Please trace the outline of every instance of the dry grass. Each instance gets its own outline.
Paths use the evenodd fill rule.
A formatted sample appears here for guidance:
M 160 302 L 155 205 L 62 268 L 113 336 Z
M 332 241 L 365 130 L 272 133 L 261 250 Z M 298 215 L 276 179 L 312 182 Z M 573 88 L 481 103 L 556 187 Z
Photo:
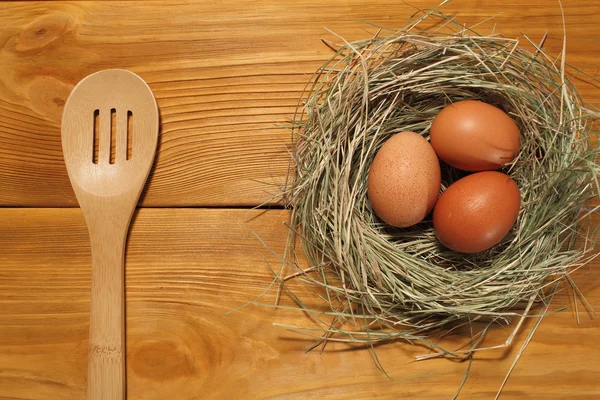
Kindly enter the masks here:
M 287 290 L 299 305 L 321 324 L 321 329 L 283 325 L 324 341 L 362 342 L 369 344 L 396 339 L 436 346 L 429 338 L 433 332 L 445 331 L 477 320 L 504 324 L 526 315 L 576 269 L 589 262 L 596 237 L 595 231 L 579 228 L 592 211 L 584 205 L 598 195 L 598 143 L 594 141 L 597 113 L 588 106 L 568 79 L 563 53 L 557 63 L 540 48 L 534 54 L 521 48 L 518 41 L 497 35 L 481 36 L 434 9 L 397 32 L 381 30 L 371 39 L 343 44 L 311 80 L 294 121 L 293 161 L 296 167 L 284 194 L 291 213 L 289 246 L 280 270 L 273 271 L 280 289 Z M 436 239 L 430 219 L 407 229 L 394 229 L 380 222 L 372 211 L 366 195 L 367 172 L 376 152 L 389 136 L 407 129 L 427 137 L 433 117 L 447 104 L 466 99 L 482 100 L 505 110 L 520 126 L 522 147 L 515 161 L 502 169 L 518 183 L 523 202 L 514 230 L 489 251 L 471 255 L 461 254 L 445 249 Z M 327 310 L 307 309 L 286 283 L 291 279 L 301 280 L 328 304 Z M 439 356 L 471 357 L 487 328 L 475 335 L 466 350 L 455 352 L 437 347 Z M 293 248 L 298 235 L 309 263 L 309 270 L 300 270 Z M 442 164 L 443 189 L 465 173 Z M 575 246 L 576 239 L 583 237 L 583 246 Z

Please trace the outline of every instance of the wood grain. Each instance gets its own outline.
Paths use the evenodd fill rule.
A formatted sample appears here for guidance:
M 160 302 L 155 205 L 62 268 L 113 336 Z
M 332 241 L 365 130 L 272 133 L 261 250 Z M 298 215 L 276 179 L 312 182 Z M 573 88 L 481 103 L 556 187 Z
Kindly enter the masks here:
M 290 133 L 287 127 L 309 76 L 333 54 L 321 39 L 339 42 L 325 27 L 349 40 L 366 38 L 377 30 L 361 20 L 392 28 L 403 26 L 416 9 L 436 6 L 439 0 L 357 0 L 299 1 L 249 0 L 238 2 L 206 1 L 90 1 L 0 2 L 0 333 L 0 399 L 85 399 L 92 259 L 87 230 L 67 176 L 60 145 L 60 118 L 69 92 L 82 77 L 105 68 L 129 68 L 147 81 L 155 94 L 162 117 L 158 156 L 141 201 L 142 209 L 135 213 L 126 252 L 127 389 L 129 399 L 429 399 L 452 398 L 463 377 L 468 363 L 439 360 L 411 363 L 415 356 L 427 353 L 427 349 L 400 343 L 377 347 L 377 355 L 394 381 L 385 377 L 376 367 L 367 348 L 329 343 L 323 354 L 308 351 L 314 340 L 272 325 L 273 322 L 315 327 L 314 321 L 295 309 L 252 306 L 228 313 L 261 295 L 272 281 L 268 265 L 278 269 L 286 238 L 287 211 L 235 209 L 275 203 L 289 164 Z M 552 305 L 553 311 L 565 305 L 568 310 L 545 317 L 505 388 L 502 399 L 599 399 L 600 319 L 588 313 L 566 285 Z M 558 1 L 530 1 L 454 0 L 443 11 L 484 33 L 500 32 L 509 37 L 522 37 L 523 47 L 532 48 L 521 34 L 538 43 L 548 30 L 545 49 L 556 56 L 562 47 L 562 21 Z M 600 5 L 596 0 L 563 0 L 566 20 L 568 62 L 595 76 L 600 44 L 596 18 Z M 478 354 L 460 399 L 492 399 L 533 323 L 528 320 L 512 348 Z M 599 261 L 577 273 L 576 282 L 593 308 L 600 309 Z M 600 89 L 579 79 L 575 82 L 589 102 L 600 106 Z M 510 332 L 500 328 L 493 329 L 485 344 L 501 344 Z M 322 306 L 306 288 L 295 286 L 303 301 L 314 307 Z M 469 332 L 460 332 L 447 339 L 449 344 L 464 342 Z M 261 300 L 273 305 L 275 294 L 271 289 Z M 281 305 L 293 305 L 291 298 L 283 296 Z M 1 207 L 70 207 L 66 208 L 6 208 Z M 575 305 L 581 322 L 577 324 Z
M 285 241 L 287 212 L 279 210 L 197 209 L 140 209 L 133 220 L 126 255 L 127 340 L 128 399 L 394 399 L 408 397 L 423 399 L 452 398 L 468 365 L 441 359 L 409 364 L 414 356 L 427 353 L 426 349 L 399 342 L 377 348 L 377 354 L 389 374 L 398 381 L 427 375 L 424 379 L 395 382 L 386 378 L 375 366 L 367 350 L 361 347 L 329 344 L 322 355 L 317 351 L 305 353 L 314 340 L 272 326 L 272 322 L 314 326 L 304 313 L 288 309 L 248 306 L 228 315 L 231 310 L 254 299 L 268 287 L 272 277 L 266 263 L 277 269 L 279 259 L 259 242 L 259 236 L 275 254 L 281 254 Z M 81 399 L 85 397 L 91 267 L 90 245 L 80 209 L 0 209 L 0 399 Z M 600 320 L 588 315 L 579 302 L 581 324 L 577 326 L 571 292 L 565 288 L 555 299 L 552 310 L 566 305 L 568 310 L 546 317 L 513 373 L 502 399 L 598 399 Z M 461 399 L 491 399 L 494 395 L 532 324 L 530 320 L 511 349 L 482 353 L 476 357 Z M 600 279 L 597 262 L 574 278 L 591 305 L 600 309 Z M 489 344 L 501 343 L 508 337 L 508 330 L 494 329 L 489 338 Z M 295 287 L 309 306 L 317 306 L 316 299 L 305 290 Z M 275 293 L 271 290 L 261 301 L 273 304 Z M 459 335 L 450 340 L 461 343 L 466 337 Z M 281 305 L 291 305 L 290 298 L 283 298 Z
M 325 27 L 350 40 L 365 38 L 377 30 L 361 20 L 393 28 L 402 27 L 417 8 L 429 8 L 438 4 L 437 0 L 392 1 L 300 0 L 292 3 L 275 0 L 254 0 L 239 2 L 146 1 L 142 2 L 0 2 L 0 147 L 0 206 L 77 206 L 68 181 L 60 149 L 59 123 L 64 102 L 75 83 L 88 74 L 105 68 L 126 68 L 137 73 L 150 84 L 157 98 L 162 118 L 158 157 L 142 201 L 143 206 L 248 206 L 275 202 L 288 168 L 290 136 L 288 125 L 305 84 L 314 70 L 331 56 L 331 50 L 320 42 L 322 37 L 339 42 Z M 558 54 L 562 45 L 562 23 L 558 2 L 457 0 L 443 8 L 466 25 L 480 24 L 477 29 L 484 33 L 498 31 L 509 37 L 522 37 L 521 32 L 538 43 L 547 30 L 550 35 L 544 46 L 550 54 Z M 600 35 L 593 15 L 600 15 L 600 4 L 594 0 L 563 1 L 566 15 L 568 62 L 594 75 L 600 49 Z M 589 102 L 600 105 L 600 89 L 578 82 Z M 532 48 L 523 37 L 523 47 Z

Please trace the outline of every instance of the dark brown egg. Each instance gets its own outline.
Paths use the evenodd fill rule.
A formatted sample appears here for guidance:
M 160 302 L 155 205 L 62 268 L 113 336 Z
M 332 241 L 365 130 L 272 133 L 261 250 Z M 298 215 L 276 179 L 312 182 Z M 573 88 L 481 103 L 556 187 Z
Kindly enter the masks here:
M 520 193 L 516 182 L 506 174 L 494 171 L 488 171 L 471 174 L 457 181 L 448 187 L 441 195 L 435 207 L 433 215 L 433 223 L 435 232 L 440 242 L 447 247 L 453 250 L 464 253 L 474 253 L 486 250 L 500 242 L 512 228 L 517 218 L 520 207 Z
M 518 153 L 520 145 L 519 129 L 515 122 L 508 115 L 498 108 L 480 101 L 466 100 L 451 104 L 444 108 L 434 119 L 430 130 L 431 144 L 440 158 L 448 164 L 462 170 L 469 171 L 475 171 L 496 170 L 513 160 Z
M 368 176 L 368 197 L 374 212 L 385 222 L 395 227 L 408 227 L 421 221 L 433 208 L 438 198 L 441 185 L 441 174 L 438 158 L 428 141 L 418 134 L 406 131 L 394 135 L 384 143 L 377 153 L 370 168 Z

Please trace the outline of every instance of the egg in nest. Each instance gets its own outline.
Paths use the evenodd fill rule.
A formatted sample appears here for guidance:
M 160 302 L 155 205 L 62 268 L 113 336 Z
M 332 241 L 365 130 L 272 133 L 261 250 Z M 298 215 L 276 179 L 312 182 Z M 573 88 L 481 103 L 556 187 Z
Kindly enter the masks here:
M 440 192 L 441 182 L 441 173 L 438 158 L 429 142 L 423 137 L 415 132 L 403 131 L 392 136 L 381 146 L 374 158 L 368 174 L 368 183 L 367 194 L 373 210 L 378 217 L 388 224 L 397 227 L 406 227 L 419 223 L 431 212 L 437 201 Z

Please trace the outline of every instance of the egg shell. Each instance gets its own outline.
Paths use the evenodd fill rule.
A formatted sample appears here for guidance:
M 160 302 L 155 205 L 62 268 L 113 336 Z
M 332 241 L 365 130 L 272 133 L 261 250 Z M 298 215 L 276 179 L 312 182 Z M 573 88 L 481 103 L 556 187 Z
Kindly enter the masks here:
M 520 142 L 519 128 L 509 115 L 498 108 L 484 102 L 473 100 L 465 100 L 448 105 L 435 117 L 430 128 L 431 144 L 440 158 L 448 164 L 459 169 L 467 171 L 478 171 L 495 170 L 500 168 L 513 160 L 519 152 Z
M 367 194 L 374 212 L 385 222 L 396 227 L 407 227 L 422 221 L 432 210 L 439 196 L 441 184 L 441 172 L 438 158 L 428 141 L 419 134 L 407 130 L 394 135 L 383 144 L 375 156 L 369 171 Z
M 515 181 L 507 175 L 496 171 L 486 171 L 469 175 L 451 184 L 441 195 L 435 207 L 433 215 L 433 223 L 435 232 L 440 242 L 448 248 L 463 253 L 477 253 L 490 248 L 500 242 L 512 228 L 517 219 L 520 207 L 520 194 L 519 189 Z

